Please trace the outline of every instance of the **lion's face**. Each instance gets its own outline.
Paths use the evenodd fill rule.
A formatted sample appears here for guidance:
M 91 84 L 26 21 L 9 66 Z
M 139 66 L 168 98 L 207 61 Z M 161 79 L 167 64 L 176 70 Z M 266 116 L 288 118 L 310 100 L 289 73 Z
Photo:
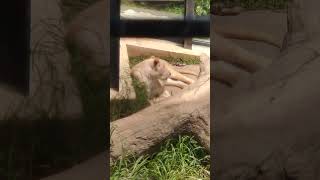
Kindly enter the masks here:
M 165 64 L 161 62 L 158 58 L 154 58 L 153 63 L 153 68 L 155 72 L 154 75 L 158 77 L 156 78 L 163 80 L 167 80 L 171 75 L 170 71 L 166 68 Z

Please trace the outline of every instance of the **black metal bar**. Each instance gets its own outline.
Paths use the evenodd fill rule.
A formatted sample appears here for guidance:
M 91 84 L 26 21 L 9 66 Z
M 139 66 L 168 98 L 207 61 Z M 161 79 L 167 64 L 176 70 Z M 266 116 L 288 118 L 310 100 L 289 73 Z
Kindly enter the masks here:
M 168 20 L 122 20 L 118 22 L 113 22 L 111 25 L 111 36 L 116 37 L 195 37 L 193 36 L 202 37 L 206 37 L 210 36 L 210 21 L 194 20 L 190 21 Z
M 185 18 L 186 20 L 190 20 L 194 19 L 194 11 L 195 5 L 194 0 L 185 0 Z
M 185 20 L 189 21 L 194 19 L 194 11 L 195 5 L 194 0 L 185 0 Z M 192 37 L 188 38 L 187 37 L 184 41 L 184 47 L 188 49 L 192 49 Z
M 25 84 L 25 95 L 29 95 L 30 91 L 30 87 L 31 77 L 30 73 L 31 67 L 31 63 L 30 59 L 31 55 L 31 50 L 30 46 L 31 38 L 31 0 L 27 0 L 26 7 L 25 25 L 26 29 L 25 34 L 25 47 L 26 61 Z
M 185 0 L 131 0 L 129 1 L 136 2 L 182 2 Z
M 110 17 L 110 22 L 111 26 L 110 31 L 110 76 L 111 74 L 110 81 L 110 88 L 113 88 L 117 90 L 119 89 L 119 62 L 119 35 L 117 35 L 118 27 L 116 26 L 120 21 L 120 6 L 121 1 L 119 0 L 110 0 Z
M 3 2 L 3 7 L 7 7 L 0 13 L 2 20 L 0 31 L 2 37 L 1 38 L 0 46 L 1 50 L 2 58 L 0 62 L 0 78 L 1 84 L 7 87 L 24 95 L 28 95 L 29 91 L 30 71 L 30 19 L 30 0 L 25 0 L 21 1 L 17 0 Z

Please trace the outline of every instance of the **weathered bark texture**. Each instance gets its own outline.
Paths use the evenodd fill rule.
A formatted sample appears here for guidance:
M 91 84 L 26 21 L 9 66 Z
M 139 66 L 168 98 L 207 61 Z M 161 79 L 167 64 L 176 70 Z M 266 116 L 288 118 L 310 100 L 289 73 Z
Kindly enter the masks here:
M 213 33 L 213 42 L 217 44 L 217 45 L 213 47 L 214 55 L 215 56 L 219 58 L 221 58 L 225 61 L 234 64 L 242 66 L 245 69 L 250 72 L 255 72 L 264 68 L 271 64 L 272 60 L 267 58 L 248 51 L 232 42 L 232 41 L 222 37 L 219 34 Z
M 320 90 L 319 84 L 320 80 L 319 75 L 320 62 L 319 53 L 319 36 L 320 14 L 318 10 L 320 2 L 316 0 L 305 1 L 299 0 L 293 0 L 289 5 L 288 28 L 287 40 L 280 57 L 273 61 L 271 65 L 247 78 L 242 79 L 232 92 L 232 97 L 225 102 L 223 108 L 213 108 L 215 143 L 215 168 L 217 179 L 246 179 L 271 179 L 275 180 L 296 179 L 319 179 L 319 143 L 315 140 L 319 138 L 319 122 L 320 114 L 318 110 L 320 103 L 318 94 Z M 214 98 L 224 93 L 220 91 L 221 94 L 215 93 Z
M 285 13 L 278 13 L 266 10 L 257 10 L 244 12 L 236 16 L 210 16 L 213 23 L 215 32 L 227 38 L 231 38 L 264 42 L 277 47 L 282 47 L 282 43 L 283 39 L 282 38 L 285 33 L 286 27 L 285 21 L 287 17 Z
M 83 11 L 73 19 L 70 23 L 66 25 L 67 32 L 65 36 L 66 41 L 73 49 L 71 50 L 78 50 L 77 54 L 80 53 L 80 60 L 86 67 L 86 69 L 90 77 L 90 80 L 94 80 L 107 79 L 104 77 L 108 75 L 109 59 L 108 53 L 110 54 L 109 50 L 110 44 L 110 36 L 109 38 L 110 29 L 108 25 L 109 23 L 109 14 L 106 9 L 108 4 L 107 1 L 103 0 L 96 3 Z

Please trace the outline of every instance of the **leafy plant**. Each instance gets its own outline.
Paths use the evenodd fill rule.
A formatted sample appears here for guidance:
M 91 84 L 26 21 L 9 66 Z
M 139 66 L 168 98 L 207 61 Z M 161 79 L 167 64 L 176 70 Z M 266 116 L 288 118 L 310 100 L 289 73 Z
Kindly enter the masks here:
M 216 3 L 219 2 L 223 3 L 228 7 L 236 6 L 240 6 L 247 9 L 282 9 L 286 8 L 286 6 L 289 0 L 216 0 L 212 3 Z
M 195 0 L 195 11 L 196 15 L 200 16 L 207 15 L 210 13 L 210 0 Z

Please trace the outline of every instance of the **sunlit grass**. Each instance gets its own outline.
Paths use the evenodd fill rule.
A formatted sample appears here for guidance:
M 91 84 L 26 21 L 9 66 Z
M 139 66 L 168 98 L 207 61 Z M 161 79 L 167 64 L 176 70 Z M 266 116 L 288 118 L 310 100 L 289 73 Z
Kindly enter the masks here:
M 171 180 L 206 179 L 210 179 L 210 158 L 206 151 L 191 137 L 187 136 L 180 137 L 176 140 L 169 140 L 161 147 L 160 152 L 154 154 L 150 156 L 142 156 L 138 157 L 130 156 L 120 159 L 111 167 L 111 180 L 125 179 L 140 180 L 144 179 L 161 180 Z
M 183 58 L 167 57 L 158 57 L 172 64 L 180 64 L 189 65 L 196 64 L 200 64 L 200 59 L 198 58 Z M 130 57 L 130 62 L 129 60 L 130 66 L 131 67 L 132 67 L 145 59 L 151 57 L 149 56 L 136 56 L 134 57 Z
M 132 84 L 134 88 L 136 94 L 136 98 L 133 100 L 128 99 L 116 100 L 111 100 L 110 103 L 110 118 L 111 122 L 124 117 L 128 116 L 133 113 L 137 112 L 142 109 L 150 105 L 149 103 L 145 86 L 137 80 L 133 78 L 132 80 Z

